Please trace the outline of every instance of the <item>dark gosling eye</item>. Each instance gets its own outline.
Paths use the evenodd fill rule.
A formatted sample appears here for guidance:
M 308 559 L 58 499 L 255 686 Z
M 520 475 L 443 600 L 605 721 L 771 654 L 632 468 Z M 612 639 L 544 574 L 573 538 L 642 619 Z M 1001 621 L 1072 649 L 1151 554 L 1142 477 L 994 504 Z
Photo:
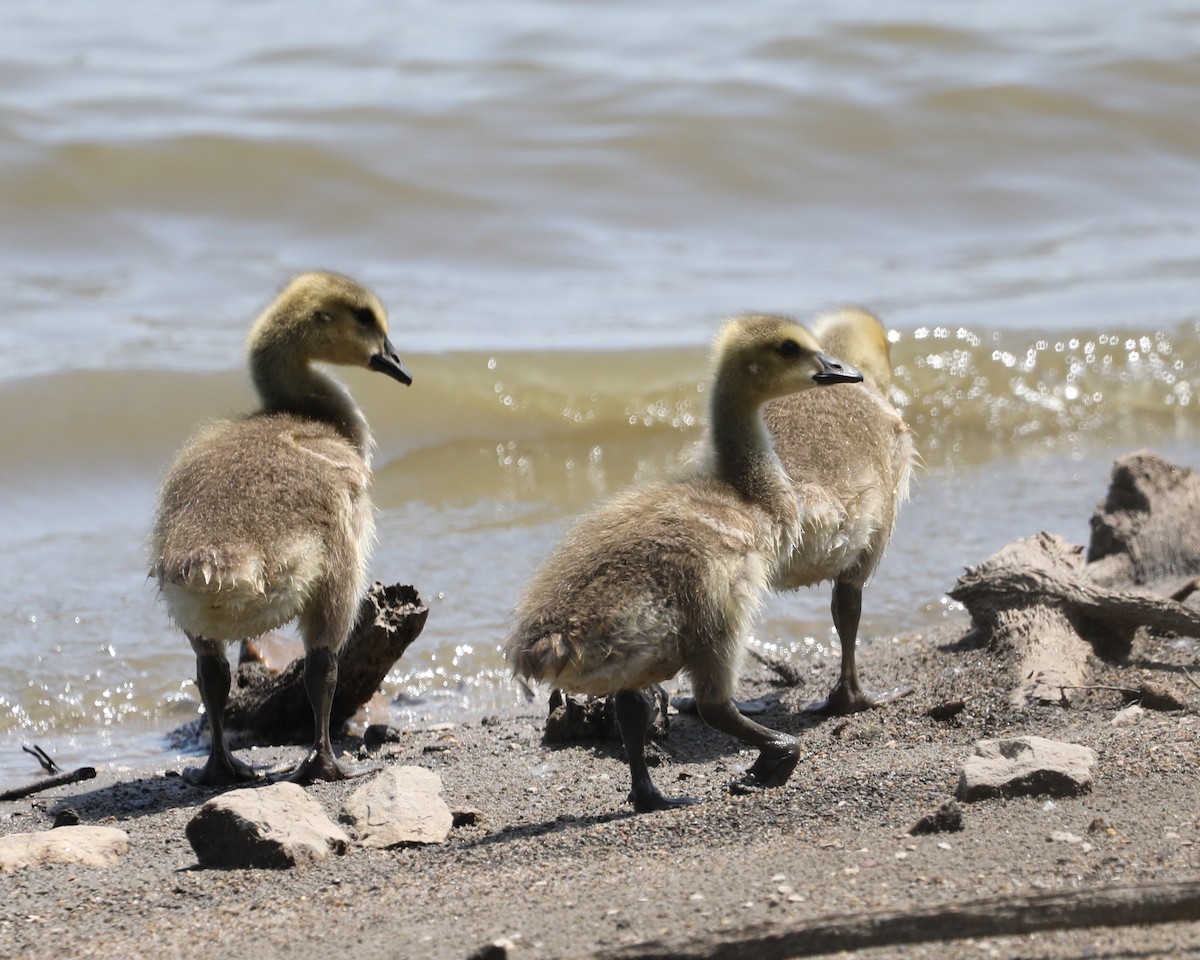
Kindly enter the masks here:
M 791 360 L 800 357 L 801 349 L 797 342 L 791 339 L 787 339 L 778 345 L 778 354 L 785 359 Z
M 377 325 L 377 319 L 372 309 L 368 307 L 360 307 L 354 309 L 353 314 L 359 325 L 365 328 L 370 328 Z

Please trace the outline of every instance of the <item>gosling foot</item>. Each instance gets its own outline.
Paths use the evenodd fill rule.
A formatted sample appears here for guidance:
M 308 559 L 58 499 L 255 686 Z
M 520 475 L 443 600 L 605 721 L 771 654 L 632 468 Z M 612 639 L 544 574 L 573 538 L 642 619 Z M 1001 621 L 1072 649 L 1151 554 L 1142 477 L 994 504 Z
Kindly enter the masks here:
M 695 798 L 686 796 L 669 798 L 664 795 L 655 787 L 651 785 L 648 789 L 632 789 L 628 798 L 633 804 L 635 812 L 642 813 L 673 809 L 697 804 L 701 801 Z
M 838 682 L 831 691 L 827 699 L 810 703 L 803 708 L 804 712 L 817 714 L 844 715 L 861 712 L 894 702 L 913 693 L 915 689 L 911 684 L 883 692 L 875 692 Z
M 190 784 L 197 786 L 225 786 L 262 780 L 263 775 L 231 753 L 227 753 L 223 756 L 215 753 L 210 755 L 203 768 L 186 768 L 182 774 L 183 779 Z
M 785 735 L 779 735 L 778 739 L 762 748 L 758 757 L 744 775 L 730 787 L 736 793 L 746 793 L 770 787 L 779 787 L 788 780 L 796 767 L 800 758 L 800 744 L 795 738 Z
M 313 749 L 286 779 L 299 785 L 307 785 L 317 781 L 337 781 L 349 779 L 380 771 L 382 764 L 351 765 L 340 762 L 333 754 Z
M 778 695 L 748 700 L 735 700 L 734 703 L 740 713 L 744 716 L 756 716 L 764 714 L 779 704 Z M 688 696 L 679 696 L 671 698 L 671 705 L 681 714 L 698 714 L 698 707 L 695 698 Z

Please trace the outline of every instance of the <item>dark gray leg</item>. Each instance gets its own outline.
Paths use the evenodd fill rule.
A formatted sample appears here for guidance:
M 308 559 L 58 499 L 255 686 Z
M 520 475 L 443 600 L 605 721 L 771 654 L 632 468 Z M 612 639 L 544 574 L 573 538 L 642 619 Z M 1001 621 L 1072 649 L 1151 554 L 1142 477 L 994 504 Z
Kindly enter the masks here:
M 338 676 L 337 654 L 328 649 L 317 649 L 307 652 L 305 660 L 304 681 L 314 718 L 314 744 L 308 755 L 288 779 L 299 784 L 307 784 L 317 780 L 342 780 L 379 769 L 378 766 L 361 768 L 344 765 L 337 760 L 332 747 L 330 733 L 330 714 Z
M 740 713 L 732 699 L 722 702 L 697 702 L 698 711 L 702 719 L 710 726 L 760 750 L 759 756 L 746 773 L 745 786 L 756 787 L 779 786 L 787 780 L 797 765 L 800 755 L 798 742 L 794 737 L 765 727 L 750 720 Z
M 190 772 L 184 776 L 190 781 L 197 784 L 226 785 L 258 779 L 258 775 L 249 765 L 235 757 L 228 748 L 225 737 L 224 713 L 232 683 L 230 666 L 225 654 L 205 654 L 197 656 L 197 682 L 209 723 L 211 744 L 209 758 L 204 768 L 196 774 Z
M 615 712 L 625 748 L 631 773 L 632 787 L 629 797 L 637 812 L 648 812 L 673 808 L 696 803 L 695 799 L 690 797 L 668 798 L 661 794 L 651 781 L 644 754 L 646 737 L 653 713 L 653 706 L 646 694 L 640 691 L 621 691 L 614 695 Z
M 826 700 L 808 705 L 805 709 L 810 712 L 845 714 L 862 711 L 896 700 L 913 692 L 913 687 L 905 686 L 881 694 L 865 690 L 860 685 L 856 667 L 856 641 L 861 616 L 862 594 L 861 587 L 839 580 L 834 583 L 831 607 L 832 618 L 839 637 L 841 649 L 841 665 L 839 678 Z

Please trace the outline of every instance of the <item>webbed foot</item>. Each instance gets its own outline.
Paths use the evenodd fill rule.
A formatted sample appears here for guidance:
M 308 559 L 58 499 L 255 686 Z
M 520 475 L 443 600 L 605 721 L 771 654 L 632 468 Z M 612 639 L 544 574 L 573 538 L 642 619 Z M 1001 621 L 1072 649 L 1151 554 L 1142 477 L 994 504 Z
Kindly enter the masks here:
M 664 795 L 656 788 L 651 785 L 648 789 L 639 790 L 635 788 L 630 793 L 628 798 L 633 805 L 636 812 L 642 813 L 673 809 L 697 804 L 701 802 L 696 798 L 685 796 L 669 798 Z
M 340 781 L 370 774 L 382 770 L 382 764 L 372 764 L 358 765 L 341 763 L 331 752 L 327 753 L 313 749 L 297 767 L 286 777 L 287 781 L 303 786 L 318 781 Z
M 850 686 L 839 682 L 832 689 L 827 699 L 810 703 L 803 708 L 803 712 L 834 715 L 845 715 L 868 710 L 894 702 L 913 693 L 915 689 L 912 685 L 901 686 L 885 692 L 876 692 Z
M 759 756 L 747 771 L 742 779 L 742 785 L 754 789 L 780 786 L 788 780 L 798 764 L 801 755 L 799 743 L 794 737 L 780 734 L 774 742 L 768 744 L 761 749 Z
M 749 700 L 735 700 L 734 703 L 739 712 L 744 716 L 759 716 L 778 705 L 779 697 L 773 695 Z M 670 704 L 681 714 L 698 714 L 698 706 L 694 697 L 688 696 L 677 696 L 671 698 Z
M 263 779 L 263 775 L 231 753 L 226 753 L 224 757 L 214 753 L 209 756 L 204 768 L 186 768 L 182 774 L 183 779 L 191 785 L 224 786 L 257 781 Z

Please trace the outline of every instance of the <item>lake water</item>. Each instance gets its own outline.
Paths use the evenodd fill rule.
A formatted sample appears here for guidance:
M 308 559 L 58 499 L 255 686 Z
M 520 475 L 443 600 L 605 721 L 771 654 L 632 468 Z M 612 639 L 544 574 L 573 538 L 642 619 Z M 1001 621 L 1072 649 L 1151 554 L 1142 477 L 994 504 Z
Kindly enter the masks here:
M 686 8 L 617 2 L 343 3 L 336 8 L 268 0 L 239 4 L 9 2 L 0 16 L 0 785 L 28 780 L 37 767 L 19 746 L 38 742 L 64 765 L 153 762 L 167 755 L 163 734 L 196 715 L 193 657 L 147 581 L 146 541 L 159 474 L 184 436 L 202 420 L 252 406 L 241 353 L 249 321 L 291 273 L 314 266 L 344 271 L 374 286 L 390 309 L 394 339 L 416 380 L 410 389 L 356 370 L 344 375 L 376 431 L 377 579 L 415 584 L 432 608 L 425 632 L 388 678 L 393 722 L 475 715 L 518 700 L 497 653 L 516 592 L 571 517 L 630 480 L 672 467 L 701 433 L 707 346 L 722 317 L 750 308 L 808 315 L 847 300 L 874 307 L 893 330 L 898 400 L 914 429 L 924 464 L 884 565 L 865 597 L 864 635 L 926 630 L 946 616 L 955 576 L 1009 540 L 1047 528 L 1082 544 L 1114 456 L 1142 446 L 1200 468 L 1200 9 L 1188 3 L 693 3 Z M 827 590 L 773 598 L 754 636 L 803 658 L 831 653 Z

